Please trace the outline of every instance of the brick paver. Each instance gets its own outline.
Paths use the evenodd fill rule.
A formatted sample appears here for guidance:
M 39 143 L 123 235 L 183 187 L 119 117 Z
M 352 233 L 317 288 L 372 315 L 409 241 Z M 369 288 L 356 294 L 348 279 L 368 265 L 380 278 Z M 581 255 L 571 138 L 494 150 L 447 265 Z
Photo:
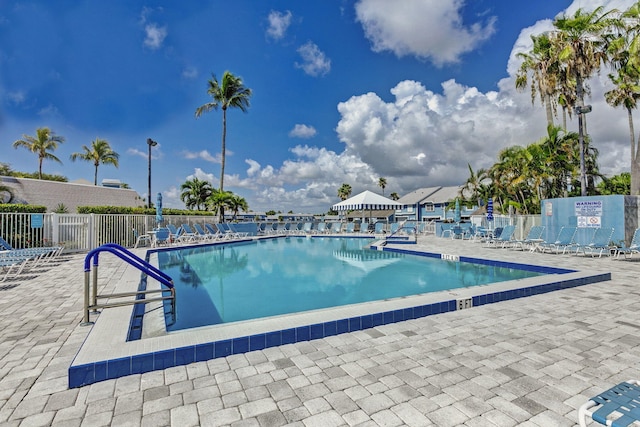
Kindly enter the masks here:
M 596 392 L 628 378 L 638 378 L 640 312 L 636 309 L 640 294 L 640 262 L 543 254 L 484 248 L 478 243 L 430 237 L 421 237 L 419 247 L 436 252 L 612 272 L 613 281 L 393 324 L 343 335 L 111 380 L 72 390 L 66 388 L 67 370 L 88 331 L 81 323 L 83 272 L 81 255 L 68 256 L 59 264 L 0 285 L 0 424 L 12 426 L 71 425 L 126 425 L 137 426 L 184 425 L 328 426 L 379 425 L 436 426 L 575 426 L 577 407 Z M 101 258 L 100 281 L 106 287 L 121 276 L 126 266 L 113 256 Z

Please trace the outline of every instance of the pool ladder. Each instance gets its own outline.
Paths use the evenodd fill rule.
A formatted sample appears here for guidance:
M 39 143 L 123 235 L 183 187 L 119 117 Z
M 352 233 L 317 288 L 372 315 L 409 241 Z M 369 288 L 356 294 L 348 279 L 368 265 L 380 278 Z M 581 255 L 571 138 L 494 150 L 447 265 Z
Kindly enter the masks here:
M 104 308 L 124 306 L 170 300 L 171 304 L 171 314 L 175 316 L 175 288 L 172 278 L 154 266 L 145 261 L 123 247 L 114 243 L 108 243 L 90 251 L 85 258 L 84 265 L 84 313 L 82 325 L 88 325 L 93 323 L 89 321 L 89 312 Z M 99 254 L 102 252 L 108 252 L 113 254 L 133 266 L 137 268 L 148 276 L 158 280 L 167 289 L 148 290 L 100 295 L 98 295 L 97 282 L 98 274 Z M 125 297 L 135 297 L 135 300 L 108 302 L 99 304 L 98 299 L 124 298 Z M 153 298 L 145 298 L 145 294 L 162 293 L 169 291 L 170 295 Z M 91 261 L 93 258 L 93 282 L 90 286 Z

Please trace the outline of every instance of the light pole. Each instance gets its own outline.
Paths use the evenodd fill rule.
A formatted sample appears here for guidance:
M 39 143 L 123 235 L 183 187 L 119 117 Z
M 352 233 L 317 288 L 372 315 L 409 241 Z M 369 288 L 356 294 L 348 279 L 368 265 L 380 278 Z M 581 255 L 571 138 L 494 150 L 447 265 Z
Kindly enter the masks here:
M 149 138 L 147 139 L 148 149 L 148 208 L 152 208 L 151 195 L 151 148 L 157 145 L 157 142 L 152 140 L 153 139 Z

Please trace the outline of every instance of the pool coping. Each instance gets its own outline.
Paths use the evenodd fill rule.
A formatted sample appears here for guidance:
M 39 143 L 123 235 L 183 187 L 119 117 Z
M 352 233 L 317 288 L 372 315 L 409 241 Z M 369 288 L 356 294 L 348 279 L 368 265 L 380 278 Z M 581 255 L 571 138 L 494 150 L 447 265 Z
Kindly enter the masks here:
M 73 388 L 133 374 L 137 374 L 283 345 L 312 340 L 427 316 L 540 294 L 603 281 L 611 280 L 611 272 L 578 271 L 525 263 L 517 263 L 406 249 L 372 246 L 373 250 L 398 252 L 443 259 L 452 262 L 472 262 L 490 265 L 560 273 L 477 286 L 325 309 L 220 325 L 201 327 L 134 341 L 126 341 L 133 308 L 129 306 L 109 308 L 94 316 L 94 324 L 68 370 L 69 387 Z M 140 281 L 140 271 L 128 266 L 114 292 L 123 292 L 138 288 Z M 152 263 L 157 261 L 156 251 L 149 251 Z M 160 286 L 151 279 L 149 286 Z

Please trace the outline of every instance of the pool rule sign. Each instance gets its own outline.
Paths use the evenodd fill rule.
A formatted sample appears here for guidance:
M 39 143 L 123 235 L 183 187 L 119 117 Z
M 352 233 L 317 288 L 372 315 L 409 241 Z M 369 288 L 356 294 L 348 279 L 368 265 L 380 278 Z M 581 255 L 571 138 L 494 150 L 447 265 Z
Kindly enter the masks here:
M 577 228 L 601 228 L 601 220 L 603 209 L 602 200 L 592 200 L 590 201 L 581 201 L 575 202 L 575 214 L 577 218 Z

